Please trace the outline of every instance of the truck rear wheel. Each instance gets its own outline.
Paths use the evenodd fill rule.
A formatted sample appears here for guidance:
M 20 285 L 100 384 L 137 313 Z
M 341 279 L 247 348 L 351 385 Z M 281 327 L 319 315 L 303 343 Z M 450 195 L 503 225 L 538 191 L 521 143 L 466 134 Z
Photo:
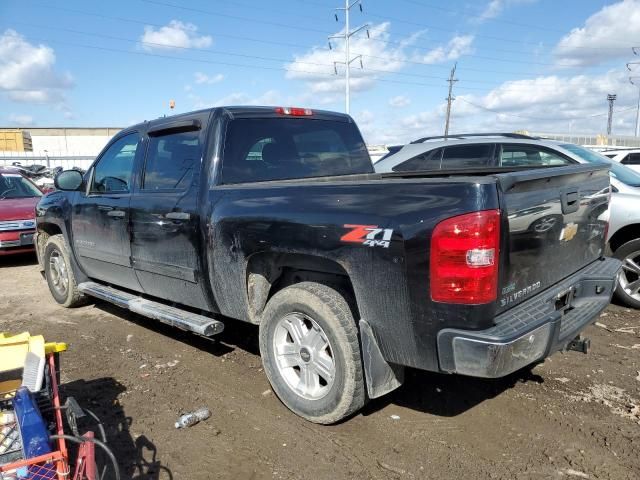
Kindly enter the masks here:
M 65 307 L 73 307 L 82 304 L 85 298 L 83 294 L 78 290 L 77 285 L 70 261 L 68 250 L 63 236 L 59 234 L 49 237 L 44 249 L 44 262 L 45 276 L 51 293 L 56 302 Z
M 320 424 L 336 423 L 360 409 L 365 403 L 363 371 L 357 328 L 347 302 L 337 291 L 325 285 L 312 282 L 301 282 L 277 292 L 266 305 L 260 326 L 260 350 L 265 371 L 275 393 L 288 408 L 305 419 Z

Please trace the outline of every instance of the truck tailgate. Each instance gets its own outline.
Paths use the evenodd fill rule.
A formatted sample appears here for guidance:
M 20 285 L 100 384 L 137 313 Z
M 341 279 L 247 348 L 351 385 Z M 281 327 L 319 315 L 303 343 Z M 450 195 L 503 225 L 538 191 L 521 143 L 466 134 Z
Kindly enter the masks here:
M 499 312 L 505 311 L 530 297 L 555 284 L 602 256 L 604 249 L 607 223 L 602 214 L 607 210 L 609 195 L 609 173 L 607 165 L 574 165 L 570 166 L 497 174 L 501 207 L 508 217 L 508 233 L 501 238 L 500 275 L 497 307 Z

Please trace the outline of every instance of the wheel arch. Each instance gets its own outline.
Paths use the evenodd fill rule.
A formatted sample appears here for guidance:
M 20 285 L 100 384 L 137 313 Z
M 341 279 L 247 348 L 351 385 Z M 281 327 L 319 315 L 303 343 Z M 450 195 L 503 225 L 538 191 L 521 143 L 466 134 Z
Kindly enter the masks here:
M 355 318 L 359 318 L 356 298 L 354 288 L 348 273 L 337 261 L 324 257 L 299 253 L 262 252 L 251 256 L 248 260 L 246 270 L 246 289 L 249 318 L 252 323 L 259 324 L 261 315 L 267 302 L 275 293 L 289 285 L 309 280 L 327 284 L 339 290 L 350 304 Z
M 623 245 L 631 240 L 640 239 L 640 223 L 633 224 L 627 225 L 617 230 L 610 238 L 608 242 L 609 247 L 613 253 L 614 252 Z

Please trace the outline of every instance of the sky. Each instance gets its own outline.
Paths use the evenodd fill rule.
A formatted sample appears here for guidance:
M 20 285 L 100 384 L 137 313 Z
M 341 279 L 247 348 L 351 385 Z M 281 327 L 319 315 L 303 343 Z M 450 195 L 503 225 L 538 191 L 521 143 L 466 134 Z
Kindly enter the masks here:
M 344 33 L 343 0 L 159 0 L 95 1 L 0 0 L 0 126 L 68 126 L 121 127 L 166 115 L 222 105 L 248 104 L 298 106 L 344 112 L 345 108 L 345 41 L 334 37 Z M 456 62 L 450 132 L 526 130 L 532 132 L 581 133 L 606 133 L 608 93 L 615 94 L 613 134 L 633 135 L 639 91 L 628 78 L 640 85 L 640 0 L 605 1 L 587 0 L 364 0 L 351 8 L 351 29 L 365 27 L 351 37 L 351 111 L 368 143 L 402 143 L 422 136 L 443 134 L 449 73 Z

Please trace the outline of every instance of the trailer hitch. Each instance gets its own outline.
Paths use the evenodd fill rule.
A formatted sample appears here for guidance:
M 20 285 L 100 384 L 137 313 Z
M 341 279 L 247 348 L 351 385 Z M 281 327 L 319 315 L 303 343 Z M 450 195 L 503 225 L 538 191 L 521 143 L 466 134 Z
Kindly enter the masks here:
M 579 335 L 567 344 L 566 349 L 568 351 L 575 351 L 587 354 L 591 346 L 591 342 L 589 338 L 583 338 Z

